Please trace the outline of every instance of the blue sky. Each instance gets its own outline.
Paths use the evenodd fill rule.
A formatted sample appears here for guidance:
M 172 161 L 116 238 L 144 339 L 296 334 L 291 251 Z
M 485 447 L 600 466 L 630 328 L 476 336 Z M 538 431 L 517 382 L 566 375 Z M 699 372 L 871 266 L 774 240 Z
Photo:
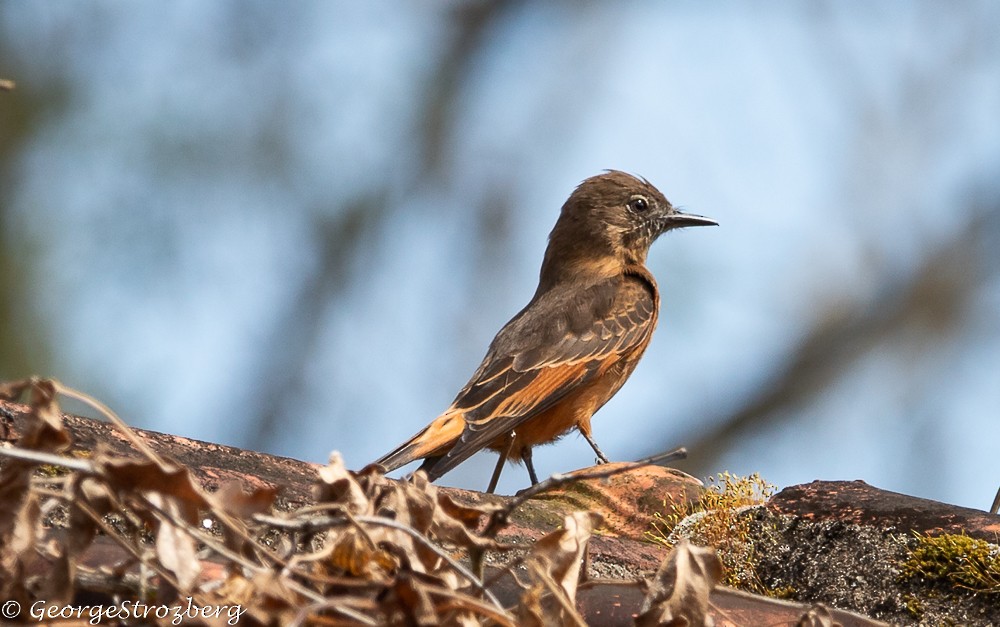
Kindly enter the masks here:
M 56 352 L 49 374 L 102 398 L 139 426 L 321 462 L 335 448 L 356 468 L 387 451 L 443 410 L 477 365 L 494 333 L 531 298 L 547 235 L 564 199 L 580 180 L 609 167 L 647 176 L 677 205 L 720 221 L 719 229 L 672 232 L 655 245 L 648 262 L 663 289 L 662 323 L 630 383 L 594 419 L 595 436 L 612 459 L 629 459 L 694 440 L 778 379 L 805 335 L 845 311 L 874 314 L 942 251 L 969 237 L 970 258 L 955 260 L 954 288 L 930 292 L 930 300 L 962 295 L 889 328 L 817 392 L 746 436 L 705 471 L 758 472 L 779 486 L 818 479 L 863 479 L 877 486 L 970 506 L 987 507 L 1000 480 L 996 449 L 1000 389 L 996 218 L 970 230 L 976 212 L 999 213 L 1000 10 L 989 2 L 736 4 L 662 3 L 523 3 L 492 16 L 467 49 L 459 48 L 459 4 L 296 3 L 275 14 L 268 5 L 237 2 L 68 6 L 54 2 L 3 5 L 0 75 L 18 81 L 17 98 L 56 81 L 66 86 L 66 102 L 34 130 L 16 159 L 16 185 L 4 193 L 4 245 L 35 251 L 23 316 L 41 321 Z M 589 465 L 593 453 L 573 434 L 535 454 L 540 474 Z M 495 458 L 483 454 L 444 478 L 443 483 L 483 488 Z M 252 419 L 267 402 L 276 404 L 277 426 L 262 432 Z M 500 491 L 524 487 L 524 470 L 507 469 Z M 305 308 L 318 285 L 325 297 Z

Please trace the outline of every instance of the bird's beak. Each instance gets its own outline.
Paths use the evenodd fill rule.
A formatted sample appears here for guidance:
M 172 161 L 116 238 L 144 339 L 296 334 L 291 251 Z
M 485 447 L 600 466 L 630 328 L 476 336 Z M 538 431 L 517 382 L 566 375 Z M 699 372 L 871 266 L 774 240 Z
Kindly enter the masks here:
M 668 229 L 695 226 L 718 226 L 717 222 L 709 218 L 697 215 L 677 212 L 665 215 L 662 219 Z

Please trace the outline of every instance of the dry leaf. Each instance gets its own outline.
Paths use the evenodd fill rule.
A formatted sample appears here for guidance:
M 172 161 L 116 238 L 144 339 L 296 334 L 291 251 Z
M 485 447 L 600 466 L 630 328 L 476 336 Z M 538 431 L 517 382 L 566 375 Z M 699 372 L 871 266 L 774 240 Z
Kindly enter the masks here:
M 480 627 L 483 623 L 472 612 L 456 612 L 448 617 L 448 624 L 463 627 Z
M 494 511 L 498 510 L 501 506 L 490 506 L 486 505 L 476 508 L 470 507 L 457 503 L 449 496 L 442 492 L 438 492 L 433 520 L 433 535 L 441 541 L 465 547 L 473 547 L 481 549 L 491 549 L 496 547 L 498 543 L 492 538 L 480 535 L 476 532 L 482 519 Z
M 98 516 L 103 516 L 112 510 L 112 500 L 105 484 L 98 478 L 76 476 L 72 491 L 78 502 L 83 503 Z M 69 523 L 67 531 L 67 550 L 74 555 L 79 555 L 91 545 L 97 532 L 97 523 L 80 507 L 70 507 L 69 512 Z
M 424 584 L 412 576 L 404 575 L 397 578 L 394 591 L 402 603 L 402 607 L 408 618 L 407 622 L 423 626 L 437 625 L 441 622 L 435 610 L 433 601 Z
M 171 521 L 164 517 L 160 517 L 156 537 L 156 553 L 159 560 L 164 567 L 175 574 L 181 592 L 189 592 L 193 587 L 201 571 L 201 564 L 197 557 L 197 549 L 195 541 L 188 532 L 175 526 Z M 166 498 L 156 492 L 146 496 L 153 505 L 176 517 L 181 517 L 181 509 L 174 498 Z
M 25 449 L 52 452 L 61 452 L 67 449 L 71 440 L 62 423 L 55 385 L 52 381 L 34 378 L 0 384 L 0 398 L 15 401 L 28 391 L 27 402 L 31 410 L 30 415 L 34 420 L 18 442 L 18 446 Z
M 223 484 L 221 488 L 214 493 L 204 495 L 210 504 L 210 512 L 215 514 L 217 526 L 222 531 L 225 547 L 251 560 L 258 547 L 252 539 L 248 524 L 255 514 L 267 512 L 274 504 L 277 490 L 270 486 L 258 487 L 248 492 L 237 482 L 230 481 Z
M 71 557 L 65 549 L 58 546 L 51 547 L 58 556 L 50 563 L 45 576 L 36 593 L 36 597 L 44 599 L 53 604 L 65 604 L 72 601 L 74 594 L 74 578 L 76 571 L 76 563 L 75 556 Z M 56 541 L 51 541 L 54 546 Z
M 421 533 L 426 535 L 433 526 L 438 492 L 438 488 L 427 480 L 426 474 L 422 471 L 417 471 L 409 482 L 396 483 L 397 487 L 403 490 L 403 495 L 408 514 L 408 524 Z
M 57 401 L 57 393 L 54 384 L 48 380 L 34 380 L 29 389 L 29 403 L 32 409 L 32 414 L 38 421 L 40 428 L 31 432 L 23 438 L 19 445 L 28 448 L 53 452 L 63 452 L 68 448 L 71 440 L 63 425 L 61 417 L 61 411 Z
M 142 461 L 125 458 L 115 458 L 103 453 L 94 455 L 93 465 L 107 484 L 114 492 L 157 493 L 172 497 L 182 519 L 191 524 L 198 524 L 198 509 L 210 509 L 211 505 L 199 484 L 192 478 L 188 469 L 179 464 L 170 461 L 158 462 L 154 460 Z
M 391 519 L 397 523 L 414 529 L 421 534 L 426 534 L 432 517 L 432 503 L 427 495 L 408 484 L 400 482 L 392 482 L 391 484 L 381 487 L 373 500 L 377 504 L 376 515 Z M 401 565 L 401 569 L 412 569 L 418 572 L 428 572 L 438 567 L 439 557 L 416 541 L 409 535 L 397 530 L 381 527 L 370 527 L 369 533 L 377 545 L 394 554 Z M 423 530 L 414 524 L 414 512 L 422 520 Z
M 15 459 L 6 459 L 0 474 L 0 568 L 4 576 L 0 578 L 0 599 L 26 600 L 25 577 L 28 566 L 38 558 L 35 545 L 39 537 L 38 529 L 40 513 L 37 497 L 31 492 L 30 481 L 37 465 Z M 33 419 L 18 443 L 19 448 L 48 452 L 63 452 L 69 445 L 71 439 L 63 427 L 54 387 L 52 382 L 32 379 L 6 384 L 0 389 L 0 395 L 18 398 L 27 390 Z
M 546 589 L 544 585 L 539 582 L 531 585 L 522 595 L 516 611 L 517 623 L 518 627 L 550 627 L 550 622 L 546 617 L 546 613 L 543 607 L 542 600 Z
M 334 574 L 346 573 L 357 577 L 364 576 L 368 578 L 382 578 L 387 571 L 391 572 L 396 566 L 395 562 L 374 546 L 358 529 L 350 528 L 339 533 L 328 539 L 331 549 L 329 555 L 330 563 L 334 568 Z
M 345 468 L 340 452 L 335 451 L 330 454 L 329 463 L 318 471 L 321 482 L 314 485 L 314 496 L 318 502 L 342 504 L 349 513 L 356 514 L 366 513 L 369 508 L 369 498 L 355 477 Z
M 11 534 L 21 532 L 16 529 L 19 526 L 23 508 L 29 495 L 30 479 L 34 466 L 15 459 L 7 459 L 0 475 L 0 503 L 4 504 L 0 509 L 0 555 L 5 555 L 10 551 Z
M 17 443 L 19 448 L 48 452 L 63 452 L 70 444 L 70 437 L 63 427 L 53 385 L 49 381 L 24 380 L 5 384 L 0 389 L 0 396 L 17 398 L 26 390 L 30 392 L 29 399 L 33 420 Z M 0 474 L 0 503 L 5 504 L 0 509 L 0 546 L 5 546 L 4 553 L 8 552 L 11 533 L 24 533 L 15 527 L 30 486 L 30 478 L 37 468 L 36 464 L 14 459 L 6 459 Z
M 226 481 L 214 494 L 208 495 L 213 510 L 223 511 L 236 518 L 250 518 L 255 514 L 265 512 L 273 505 L 278 490 L 270 486 L 263 486 L 255 488 L 248 493 L 238 481 Z
M 37 559 L 35 544 L 38 536 L 39 510 L 37 497 L 30 493 L 16 506 L 11 508 L 8 533 L 0 538 L 3 542 L 0 546 L 0 571 L 3 575 L 0 579 L 0 600 L 12 599 L 23 602 L 26 598 L 25 577 L 30 565 Z
M 714 623 L 708 613 L 710 593 L 722 576 L 722 564 L 713 549 L 694 546 L 682 539 L 674 548 L 662 564 L 650 585 L 650 589 L 640 613 L 635 620 L 636 627 L 679 627 L 684 626 L 709 627 Z
M 15 380 L 17 381 L 0 382 L 0 399 L 15 402 L 22 396 L 23 392 L 31 382 L 28 380 Z
M 592 512 L 575 512 L 565 517 L 563 528 L 548 534 L 536 542 L 526 563 L 533 581 L 522 596 L 518 614 L 518 624 L 537 625 L 576 625 L 584 624 L 576 609 L 575 597 L 579 580 L 584 553 L 595 523 L 599 523 L 601 516 Z M 561 598 L 547 597 L 548 592 Z
M 600 521 L 600 516 L 592 512 L 575 512 L 565 517 L 563 528 L 547 535 L 536 542 L 533 552 L 533 560 L 543 565 L 544 569 L 561 588 L 571 602 L 575 602 L 575 597 L 584 551 L 591 535 L 594 524 Z

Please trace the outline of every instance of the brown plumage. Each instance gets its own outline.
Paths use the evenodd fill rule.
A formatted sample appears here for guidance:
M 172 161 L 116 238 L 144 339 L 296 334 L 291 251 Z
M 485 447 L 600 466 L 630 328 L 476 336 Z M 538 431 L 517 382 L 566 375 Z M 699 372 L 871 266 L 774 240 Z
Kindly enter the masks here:
M 675 228 L 717 224 L 710 219 L 678 212 L 660 192 L 648 182 L 619 171 L 610 171 L 583 181 L 564 204 L 545 253 L 538 287 L 529 304 L 499 331 L 476 373 L 445 412 L 400 446 L 377 461 L 389 471 L 423 457 L 422 467 L 433 481 L 485 447 L 501 453 L 489 490 L 494 488 L 506 458 L 526 463 L 533 484 L 538 482 L 531 460 L 531 447 L 554 441 L 576 426 L 603 462 L 608 460 L 591 436 L 591 416 L 619 390 L 636 366 L 648 344 L 658 319 L 659 297 L 656 282 L 644 263 L 651 243 L 662 233 Z

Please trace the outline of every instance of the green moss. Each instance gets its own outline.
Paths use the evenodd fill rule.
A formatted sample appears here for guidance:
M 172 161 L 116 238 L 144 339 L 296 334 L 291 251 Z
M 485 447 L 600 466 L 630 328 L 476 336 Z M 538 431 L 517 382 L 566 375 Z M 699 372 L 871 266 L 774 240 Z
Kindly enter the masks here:
M 763 480 L 757 473 L 744 477 L 725 472 L 708 480 L 708 486 L 696 503 L 664 503 L 665 513 L 654 515 L 653 528 L 645 534 L 651 541 L 671 547 L 676 541 L 675 529 L 696 544 L 715 548 L 725 568 L 724 583 L 730 586 L 773 596 L 792 593 L 785 590 L 772 590 L 765 587 L 756 574 L 756 548 L 752 540 L 749 518 L 741 513 L 748 507 L 760 505 L 774 493 L 774 486 Z
M 66 475 L 71 472 L 62 466 L 44 464 L 37 467 L 37 472 L 42 475 L 48 478 L 53 478 Z
M 962 534 L 942 534 L 934 536 L 916 534 L 917 544 L 910 552 L 909 558 L 902 564 L 901 575 L 905 579 L 918 578 L 950 584 L 955 587 L 979 593 L 1000 593 L 1000 546 Z
M 792 586 L 778 586 L 780 587 L 768 588 L 763 589 L 762 593 L 765 595 L 773 598 L 789 600 L 797 598 L 797 589 Z
M 925 612 L 924 602 L 917 595 L 904 595 L 903 600 L 906 611 L 915 618 L 919 619 L 922 618 Z

